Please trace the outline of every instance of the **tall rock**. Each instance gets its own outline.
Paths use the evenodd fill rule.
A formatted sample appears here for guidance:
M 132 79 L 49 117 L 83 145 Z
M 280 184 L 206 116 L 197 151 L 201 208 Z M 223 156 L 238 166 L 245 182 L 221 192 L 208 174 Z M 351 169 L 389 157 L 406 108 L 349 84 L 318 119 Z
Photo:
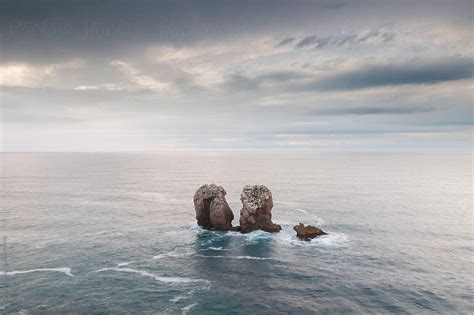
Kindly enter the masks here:
M 243 188 L 241 195 L 241 199 L 243 206 L 240 212 L 240 229 L 242 233 L 246 233 L 260 229 L 269 232 L 277 232 L 281 230 L 281 226 L 273 223 L 272 220 L 272 215 L 271 211 L 273 206 L 273 201 L 271 192 L 265 185 L 248 185 Z
M 233 227 L 231 223 L 234 217 L 233 213 L 228 204 L 225 198 L 226 192 L 222 186 L 218 186 L 214 184 L 209 185 L 205 184 L 197 190 L 194 196 L 194 203 L 198 225 L 206 229 L 213 230 L 227 231 Z

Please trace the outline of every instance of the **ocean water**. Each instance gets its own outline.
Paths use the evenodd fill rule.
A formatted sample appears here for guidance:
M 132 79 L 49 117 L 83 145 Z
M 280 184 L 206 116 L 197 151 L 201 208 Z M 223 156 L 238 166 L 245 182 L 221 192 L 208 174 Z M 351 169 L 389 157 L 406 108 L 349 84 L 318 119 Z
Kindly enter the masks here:
M 10 314 L 266 314 L 473 313 L 473 262 L 472 161 L 470 155 L 388 154 L 191 153 L 190 152 L 145 154 L 44 153 L 2 154 L 2 195 L 1 202 L 3 243 L 0 302 L 1 312 Z M 227 199 L 237 219 L 240 208 L 240 192 L 245 184 L 265 184 L 272 191 L 274 200 L 273 219 L 284 227 L 280 233 L 254 232 L 246 235 L 203 231 L 195 225 L 193 194 L 203 183 L 214 183 L 225 186 Z M 308 242 L 297 240 L 291 227 L 300 222 L 317 225 L 330 234 Z

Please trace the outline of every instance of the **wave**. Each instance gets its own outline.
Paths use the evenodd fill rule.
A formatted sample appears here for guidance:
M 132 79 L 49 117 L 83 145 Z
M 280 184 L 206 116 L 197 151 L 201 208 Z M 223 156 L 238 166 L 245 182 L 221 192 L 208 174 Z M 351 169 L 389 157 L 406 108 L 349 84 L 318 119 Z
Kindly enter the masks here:
M 178 199 L 172 194 L 153 191 L 132 191 L 128 194 L 134 196 L 142 200 L 151 200 L 159 202 L 161 204 L 181 205 L 183 204 L 183 200 L 182 199 Z
M 48 240 L 36 243 L 35 246 L 36 249 L 43 249 L 52 246 L 64 244 L 68 243 L 68 239 L 66 238 L 61 238 L 63 239 Z
M 195 255 L 196 257 L 209 258 L 214 258 L 233 259 L 238 259 L 257 260 L 277 260 L 276 258 L 268 257 L 247 256 L 230 256 L 212 255 Z
M 258 243 L 261 241 L 272 239 L 272 233 L 260 230 L 259 230 L 244 234 L 240 232 L 236 232 L 230 231 L 226 233 L 230 237 L 237 237 L 241 238 L 242 242 L 242 244 L 246 245 L 247 244 L 253 244 Z
M 0 275 L 12 276 L 20 274 L 32 273 L 37 272 L 60 272 L 72 277 L 74 276 L 71 271 L 71 268 L 67 267 L 62 267 L 60 268 L 41 268 L 28 270 L 24 270 L 10 271 L 6 272 L 4 271 L 0 271 Z
M 139 274 L 142 276 L 154 278 L 157 281 L 167 283 L 194 283 L 198 282 L 203 283 L 210 283 L 210 281 L 209 280 L 201 279 L 195 279 L 179 277 L 169 277 L 159 276 L 149 272 L 143 270 L 139 270 L 130 268 L 124 268 L 115 267 L 111 268 L 104 268 L 94 271 L 95 272 L 114 271 L 118 272 L 133 273 Z
M 221 247 L 215 247 L 211 246 L 207 248 L 205 248 L 199 249 L 202 251 L 231 251 L 234 249 L 228 249 Z
M 187 296 L 179 295 L 181 296 L 177 296 L 169 300 L 171 302 L 176 303 L 182 300 L 189 299 L 189 297 Z
M 192 225 L 191 229 L 195 230 L 200 235 L 206 233 L 211 235 L 210 243 L 213 243 L 213 240 L 223 237 L 237 237 L 241 239 L 241 245 L 243 246 L 256 244 L 268 240 L 272 240 L 280 244 L 290 246 L 309 246 L 332 247 L 342 247 L 347 246 L 348 237 L 342 233 L 335 233 L 331 231 L 326 231 L 330 234 L 318 237 L 310 241 L 301 240 L 295 236 L 296 234 L 293 229 L 294 224 L 278 222 L 282 225 L 283 230 L 278 233 L 271 233 L 259 230 L 244 234 L 237 232 L 229 231 L 224 233 L 205 230 L 196 225 Z M 242 257 L 253 257 L 251 256 L 211 256 L 195 255 L 199 257 L 210 257 L 234 259 L 246 259 Z M 200 250 L 212 250 L 216 251 L 231 250 L 218 247 L 211 246 Z M 316 216 L 312 216 L 318 225 L 322 225 L 324 221 Z M 193 253 L 189 253 L 189 255 L 193 255 Z M 253 258 L 258 259 L 259 257 Z
M 214 250 L 218 251 L 219 250 L 223 250 L 223 248 L 221 247 L 212 247 L 212 246 L 206 249 L 210 250 Z
M 304 209 L 299 208 L 295 208 L 294 210 L 300 212 L 307 214 L 308 214 L 308 211 Z
M 330 234 L 320 236 L 308 241 L 299 239 L 294 234 L 281 235 L 280 239 L 279 241 L 284 243 L 290 246 L 304 246 L 327 247 L 343 247 L 347 245 L 348 238 L 344 234 L 340 233 L 334 233 L 330 232 Z
M 339 247 L 344 245 L 347 241 L 347 237 L 345 234 L 339 233 L 331 233 L 333 234 L 324 235 L 319 237 L 312 240 L 311 243 L 327 246 L 334 247 Z
M 191 308 L 196 307 L 194 306 L 198 305 L 198 303 L 194 303 L 189 305 L 188 305 L 182 308 L 181 310 L 183 315 L 187 314 Z
M 189 256 L 193 255 L 193 252 L 179 252 L 178 249 L 174 249 L 174 250 L 169 252 L 153 256 L 152 259 L 155 260 L 164 258 L 169 257 L 182 257 Z

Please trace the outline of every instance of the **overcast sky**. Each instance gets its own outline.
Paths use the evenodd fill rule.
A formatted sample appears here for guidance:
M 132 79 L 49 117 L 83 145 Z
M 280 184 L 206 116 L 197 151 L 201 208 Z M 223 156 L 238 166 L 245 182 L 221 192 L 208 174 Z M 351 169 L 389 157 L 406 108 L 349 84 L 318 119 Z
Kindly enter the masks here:
M 0 0 L 1 57 L 0 62 L 2 151 L 145 151 L 178 150 L 309 150 L 325 152 L 468 152 L 472 149 L 473 1 L 304 1 L 258 0 L 80 1 Z

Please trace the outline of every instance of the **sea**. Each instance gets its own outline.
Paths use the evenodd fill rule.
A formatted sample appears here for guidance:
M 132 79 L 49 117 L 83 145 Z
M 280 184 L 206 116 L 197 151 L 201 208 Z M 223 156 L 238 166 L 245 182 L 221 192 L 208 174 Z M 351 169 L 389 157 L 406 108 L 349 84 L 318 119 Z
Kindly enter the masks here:
M 1 153 L 1 232 L 0 313 L 5 314 L 447 314 L 474 314 L 474 249 L 472 171 L 472 154 L 331 154 L 303 152 L 162 152 L 158 153 Z M 205 231 L 196 225 L 193 201 L 194 192 L 205 183 L 222 185 L 227 192 L 226 198 L 235 216 L 233 224 L 237 226 L 241 205 L 240 194 L 244 185 L 263 184 L 273 192 L 273 221 L 282 225 L 282 232 L 272 234 L 261 231 L 249 233 Z M 293 226 L 301 222 L 320 227 L 329 234 L 310 241 L 297 240 Z

